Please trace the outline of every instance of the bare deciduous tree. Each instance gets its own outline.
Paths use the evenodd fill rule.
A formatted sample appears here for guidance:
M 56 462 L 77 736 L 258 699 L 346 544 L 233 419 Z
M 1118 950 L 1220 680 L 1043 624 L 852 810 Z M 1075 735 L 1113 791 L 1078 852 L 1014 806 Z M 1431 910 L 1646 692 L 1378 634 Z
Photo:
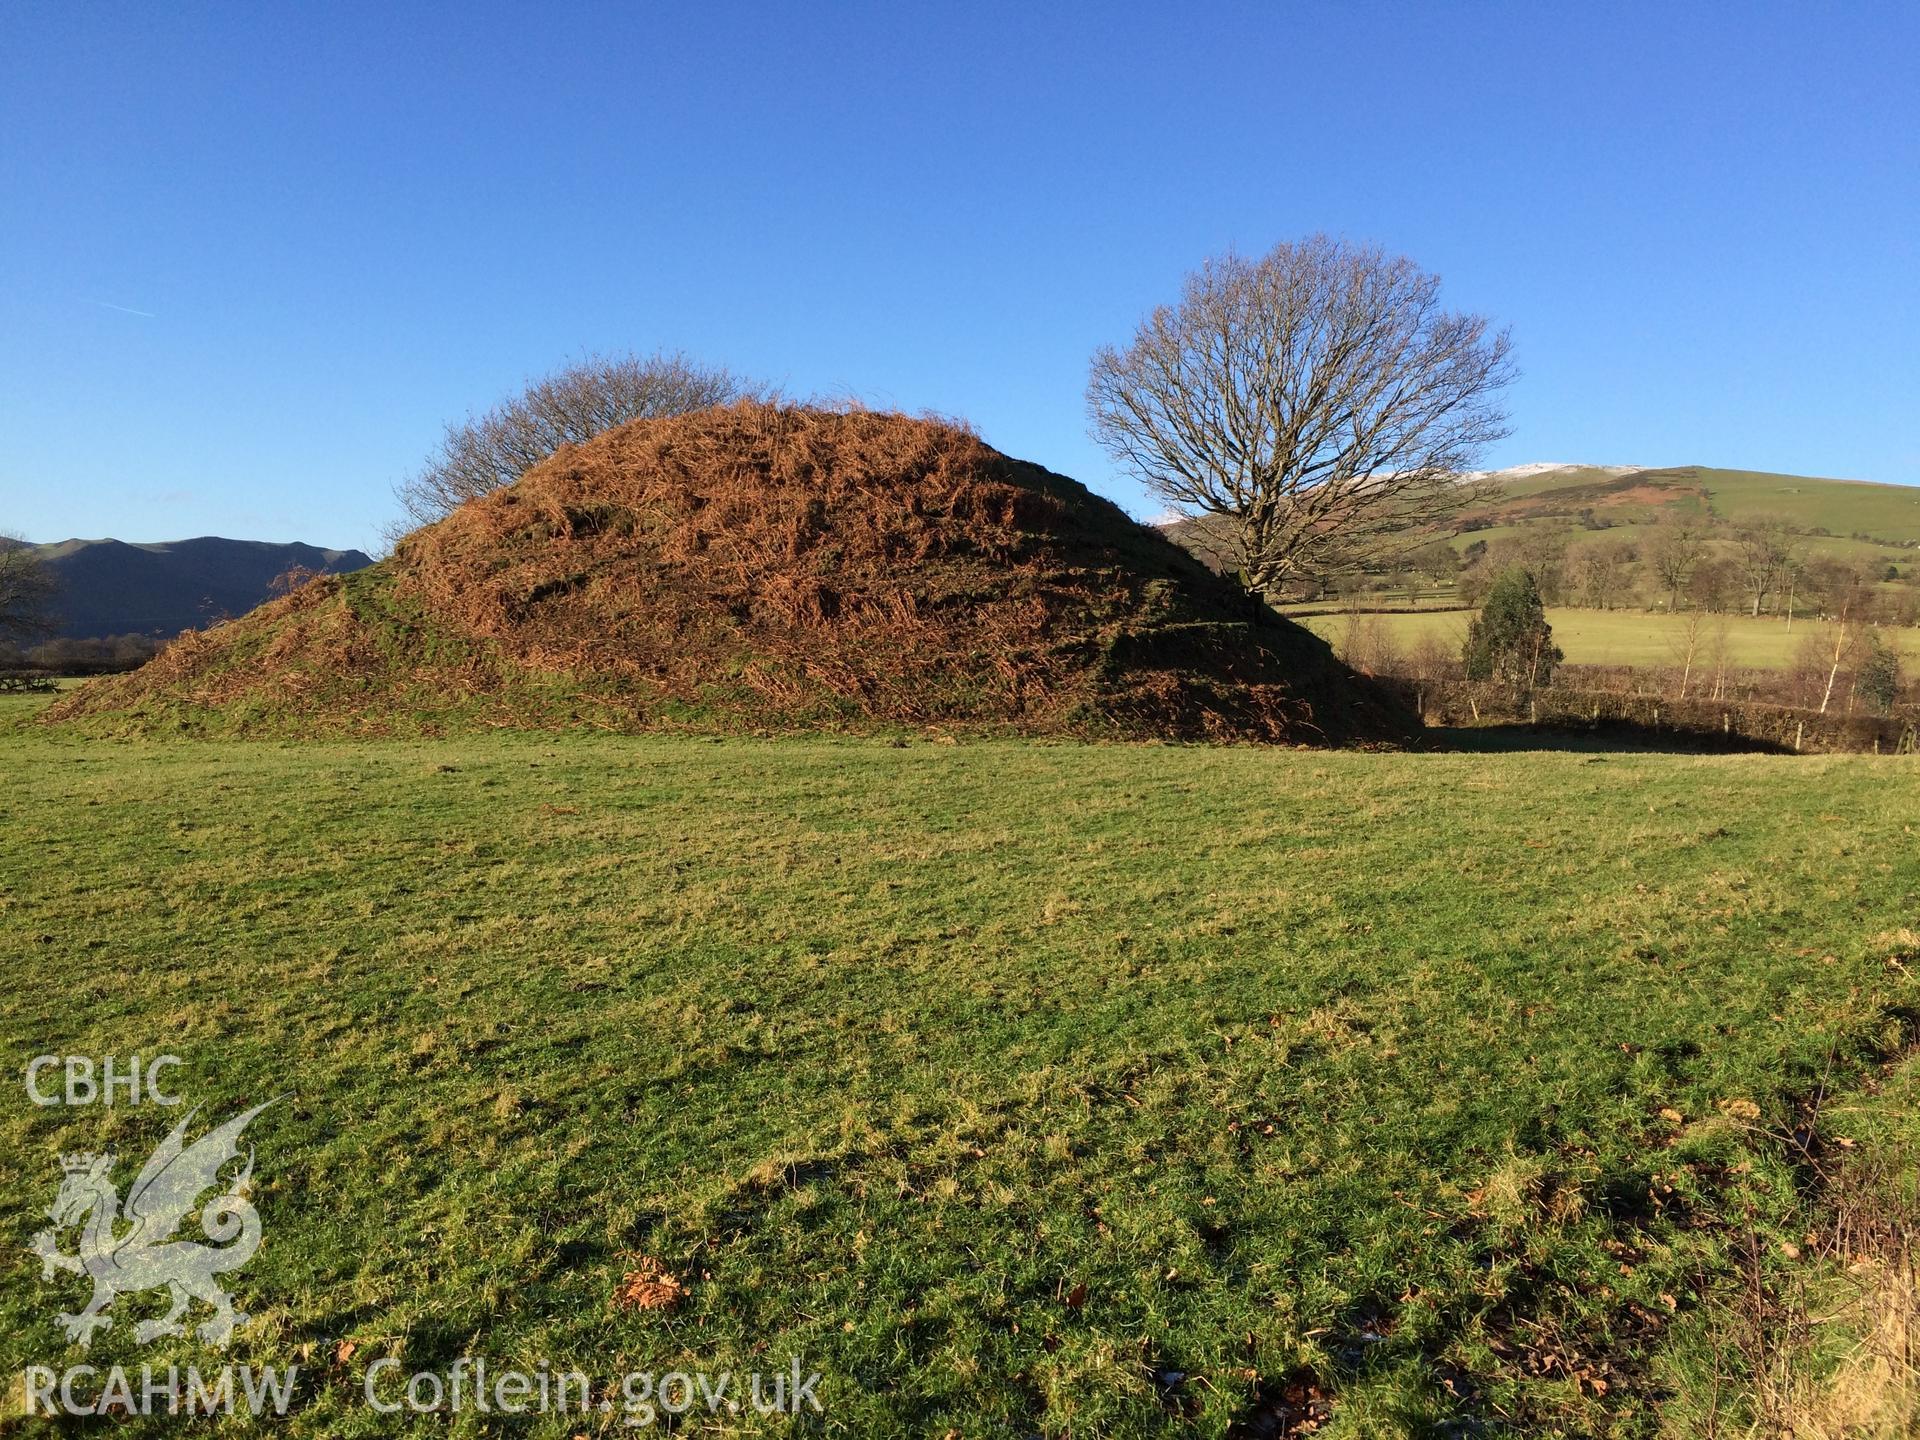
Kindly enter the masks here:
M 1871 585 L 1856 567 L 1836 561 L 1827 571 L 1825 602 L 1829 622 L 1826 643 L 1831 645 L 1831 656 L 1819 709 L 1824 714 L 1828 710 L 1841 669 L 1849 651 L 1862 645 L 1865 633 L 1858 623 L 1860 615 L 1870 604 L 1872 596 Z
M 1681 517 L 1661 522 L 1648 548 L 1649 562 L 1655 575 L 1668 593 L 1668 610 L 1678 610 L 1681 592 L 1688 586 L 1696 567 L 1705 554 L 1705 537 L 1701 528 L 1688 519 Z
M 1874 595 L 1875 581 L 1855 563 L 1820 554 L 1811 559 L 1802 569 L 1802 588 L 1811 595 L 1821 614 L 1831 617 L 1862 614 L 1869 608 Z
M 1714 673 L 1714 683 L 1711 698 L 1717 701 L 1725 698 L 1732 664 L 1732 644 L 1728 620 L 1723 614 L 1714 618 L 1708 639 L 1706 653 Z
M 1716 672 L 1713 698 L 1719 698 L 1725 675 L 1727 642 L 1727 623 L 1723 617 L 1710 618 L 1702 609 L 1695 607 L 1682 614 L 1678 627 L 1669 637 L 1668 646 L 1678 672 L 1678 699 L 1688 700 L 1696 670 L 1705 670 L 1710 663 Z
M 1351 668 L 1372 676 L 1396 673 L 1404 667 L 1404 658 L 1393 632 L 1379 614 L 1355 611 L 1349 613 L 1347 625 L 1338 650 L 1340 660 Z
M 1689 599 L 1696 607 L 1716 612 L 1726 610 L 1736 592 L 1739 568 L 1731 561 L 1706 554 L 1696 565 L 1687 585 Z
M 589 356 L 528 384 L 524 391 L 481 414 L 447 425 L 443 440 L 420 471 L 396 487 L 397 495 L 414 524 L 432 523 L 466 501 L 510 483 L 565 444 L 581 443 L 627 421 L 673 415 L 730 402 L 753 389 L 727 369 L 703 366 L 676 352 L 651 355 Z
M 1757 617 L 1765 604 L 1792 576 L 1799 539 L 1786 519 L 1776 516 L 1756 516 L 1737 531 L 1742 584 L 1752 602 L 1752 614 Z
M 53 629 L 51 606 L 58 584 L 37 550 L 17 538 L 0 533 L 0 641 L 22 643 L 43 637 Z
M 1571 558 L 1574 577 L 1582 595 L 1595 608 L 1606 610 L 1632 585 L 1635 551 L 1630 543 L 1616 539 L 1603 539 L 1591 542 L 1573 551 Z
M 1436 585 L 1445 584 L 1456 580 L 1460 567 L 1460 557 L 1449 542 L 1442 540 L 1429 542 L 1420 546 L 1408 556 L 1408 560 L 1427 580 Z
M 1830 661 L 1826 662 L 1826 678 L 1822 691 L 1819 709 L 1822 714 L 1827 713 L 1841 668 L 1854 637 L 1849 628 L 1847 617 L 1842 616 L 1829 623 L 1826 636 L 1822 639 L 1822 650 L 1831 650 Z
M 1418 634 L 1407 657 L 1407 672 L 1414 678 L 1426 684 L 1451 678 L 1458 667 L 1459 641 L 1450 646 L 1437 630 L 1427 629 Z
M 1532 575 L 1545 603 L 1558 606 L 1569 598 L 1569 565 L 1565 538 L 1544 529 L 1527 529 L 1517 534 L 1502 537 L 1484 548 L 1474 567 L 1462 580 L 1460 595 L 1470 604 L 1478 605 L 1499 576 L 1514 568 L 1524 569 Z
M 1149 313 L 1125 349 L 1103 347 L 1094 355 L 1087 395 L 1093 433 L 1109 452 L 1176 508 L 1231 521 L 1241 583 L 1254 593 L 1268 592 L 1308 566 L 1413 547 L 1432 537 L 1420 528 L 1459 509 L 1472 495 L 1460 478 L 1487 444 L 1507 434 L 1500 392 L 1513 376 L 1509 338 L 1482 317 L 1443 310 L 1438 277 L 1382 251 L 1317 235 L 1251 260 L 1232 253 L 1208 261 L 1186 280 L 1180 302 Z

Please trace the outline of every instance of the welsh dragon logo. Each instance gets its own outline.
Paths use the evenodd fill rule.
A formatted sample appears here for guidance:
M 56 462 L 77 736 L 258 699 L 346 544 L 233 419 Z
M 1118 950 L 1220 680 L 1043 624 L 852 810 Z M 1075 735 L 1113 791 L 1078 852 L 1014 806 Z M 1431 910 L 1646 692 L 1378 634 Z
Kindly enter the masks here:
M 184 1333 L 182 1318 L 196 1298 L 216 1312 L 196 1329 L 201 1341 L 223 1347 L 247 1316 L 237 1311 L 215 1277 L 244 1266 L 260 1246 L 260 1216 L 247 1198 L 254 1157 L 249 1146 L 244 1168 L 200 1209 L 200 1227 L 212 1245 L 174 1237 L 206 1192 L 218 1185 L 221 1168 L 239 1156 L 239 1139 L 246 1126 L 274 1101 L 269 1101 L 232 1119 L 188 1145 L 184 1136 L 198 1109 L 184 1117 L 144 1163 L 123 1204 L 112 1178 L 114 1155 L 62 1154 L 63 1182 L 48 1215 L 54 1225 L 35 1234 L 30 1251 L 41 1259 L 43 1281 L 62 1271 L 88 1276 L 95 1289 L 82 1312 L 57 1316 L 69 1340 L 88 1346 L 94 1333 L 114 1323 L 104 1312 L 119 1294 L 166 1288 L 172 1303 L 165 1317 L 137 1323 L 133 1332 L 140 1343 Z M 57 1248 L 60 1229 L 81 1226 L 78 1254 L 64 1254 Z

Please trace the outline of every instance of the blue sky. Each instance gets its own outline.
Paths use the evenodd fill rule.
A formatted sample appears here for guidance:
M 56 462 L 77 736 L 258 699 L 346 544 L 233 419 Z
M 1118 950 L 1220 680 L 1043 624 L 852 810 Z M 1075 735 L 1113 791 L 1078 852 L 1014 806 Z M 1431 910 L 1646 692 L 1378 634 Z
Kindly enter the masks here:
M 1563 5 L 1440 4 L 1099 5 L 87 6 L 12 3 L 0 18 L 0 526 L 42 541 L 76 534 L 146 540 L 210 533 L 366 547 L 395 512 L 390 489 L 433 445 L 442 424 L 585 349 L 679 347 L 789 387 L 968 416 L 1000 448 L 1077 476 L 1144 516 L 1158 509 L 1085 436 L 1085 363 L 1209 254 L 1327 230 L 1405 252 L 1443 276 L 1450 301 L 1511 325 L 1523 376 L 1510 395 L 1516 432 L 1489 459 L 1715 464 L 1920 484 L 1920 8 L 1911 4 Z

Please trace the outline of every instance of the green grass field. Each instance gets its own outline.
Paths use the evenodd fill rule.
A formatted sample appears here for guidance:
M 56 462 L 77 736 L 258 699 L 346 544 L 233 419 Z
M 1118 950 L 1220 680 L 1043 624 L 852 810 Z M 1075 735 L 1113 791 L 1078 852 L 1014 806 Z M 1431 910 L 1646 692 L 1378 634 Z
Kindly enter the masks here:
M 307 1435 L 490 1434 L 489 1422 L 376 1417 L 354 1398 L 370 1361 L 443 1368 L 458 1354 L 608 1377 L 632 1370 L 819 1370 L 824 1411 L 795 1428 L 843 1435 L 1220 1435 L 1310 1378 L 1337 1401 L 1329 1436 L 1421 1435 L 1464 1415 L 1511 1434 L 1651 1434 L 1653 1396 L 1742 1226 L 1794 1226 L 1796 1181 L 1780 1140 L 1809 1090 L 1853 1087 L 1920 1002 L 1906 928 L 1920 918 L 1920 771 L 1897 759 L 1708 758 L 1605 752 L 1385 755 L 1228 748 L 541 736 L 328 744 L 99 742 L 15 727 L 0 734 L 0 940 L 11 972 L 0 1015 L 9 1054 L 180 1055 L 174 1087 L 213 1118 L 283 1095 L 252 1129 L 266 1244 L 233 1288 L 256 1318 L 226 1358 L 303 1367 L 288 1432 Z M 0 1303 L 0 1368 L 197 1357 L 173 1341 L 138 1351 L 129 1322 L 161 1307 L 129 1296 L 84 1358 L 52 1325 L 87 1293 L 73 1276 L 44 1284 L 24 1247 L 58 1185 L 57 1153 L 113 1146 L 128 1178 L 178 1112 L 34 1108 L 14 1083 L 0 1109 L 0 1200 L 18 1242 Z M 617 1309 L 611 1297 L 645 1255 L 687 1286 L 674 1310 Z M 626 1434 L 617 1412 L 543 1421 L 513 1434 Z M 782 1434 L 777 1422 L 700 1415 L 700 1433 Z
M 1685 619 L 1680 615 L 1634 610 L 1604 611 L 1555 607 L 1546 614 L 1569 664 L 1664 666 L 1676 664 L 1674 645 Z M 1731 663 L 1738 668 L 1786 668 L 1808 635 L 1821 632 L 1820 622 L 1797 618 L 1790 632 L 1779 617 L 1713 616 L 1710 625 L 1724 620 Z M 1378 617 L 1401 646 L 1410 648 L 1424 632 L 1437 635 L 1457 654 L 1471 614 L 1464 610 L 1423 613 L 1383 614 Z M 1899 651 L 1908 667 L 1920 665 L 1920 628 L 1882 628 L 1881 636 Z M 1347 615 L 1323 613 L 1299 618 L 1301 623 L 1338 646 L 1350 623 Z

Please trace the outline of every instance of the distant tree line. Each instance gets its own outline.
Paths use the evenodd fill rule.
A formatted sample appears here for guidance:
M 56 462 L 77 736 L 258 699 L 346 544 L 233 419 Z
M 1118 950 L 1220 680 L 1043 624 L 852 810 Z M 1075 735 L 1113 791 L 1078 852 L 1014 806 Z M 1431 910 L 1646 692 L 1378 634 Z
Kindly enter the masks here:
M 37 670 L 67 675 L 81 675 L 117 672 L 136 668 L 158 653 L 164 642 L 153 636 L 137 633 L 94 638 L 55 638 L 24 645 L 16 643 L 0 643 L 0 670 Z
M 1547 604 L 1608 609 L 1644 605 L 1677 613 L 1691 609 L 1713 613 L 1846 618 L 1895 625 L 1920 624 L 1920 585 L 1893 565 L 1864 562 L 1824 552 L 1778 517 L 1758 517 L 1738 525 L 1707 523 L 1688 518 L 1622 528 L 1636 532 L 1575 543 L 1544 529 L 1467 543 L 1456 588 L 1463 604 L 1479 604 L 1496 577 L 1517 566 L 1534 575 Z
M 1547 619 L 1542 591 L 1533 572 L 1516 564 L 1496 577 L 1466 628 L 1464 642 L 1452 649 L 1430 629 L 1403 648 L 1385 614 L 1353 610 L 1336 647 L 1343 661 L 1365 673 L 1433 688 L 1456 682 L 1493 685 L 1518 694 L 1549 687 L 1612 696 L 1628 694 L 1678 700 L 1765 704 L 1802 709 L 1819 716 L 1920 717 L 1920 700 L 1897 651 L 1869 616 L 1864 589 L 1843 587 L 1827 597 L 1833 611 L 1819 621 L 1808 621 L 1790 664 L 1782 669 L 1739 669 L 1732 664 L 1727 615 L 1699 608 L 1685 610 L 1670 640 L 1669 665 L 1566 665 Z

